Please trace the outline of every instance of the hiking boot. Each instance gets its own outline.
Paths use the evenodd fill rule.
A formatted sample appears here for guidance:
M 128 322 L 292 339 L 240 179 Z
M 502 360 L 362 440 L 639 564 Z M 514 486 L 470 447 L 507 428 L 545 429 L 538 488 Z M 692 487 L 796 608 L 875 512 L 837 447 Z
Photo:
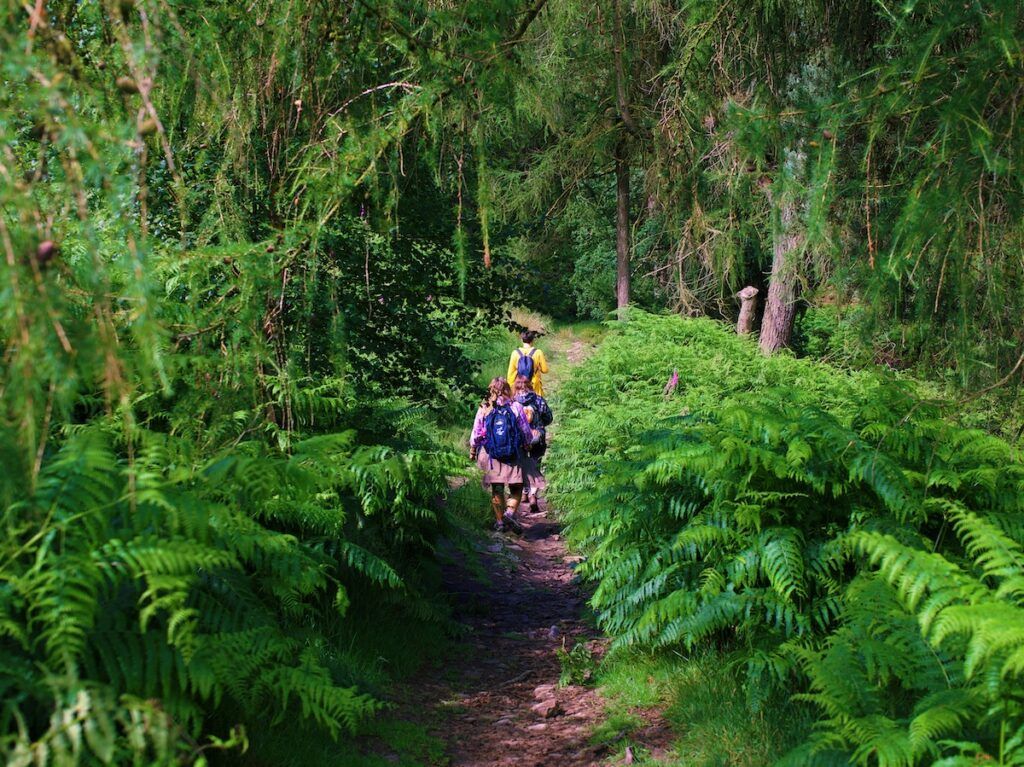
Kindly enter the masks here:
M 531 514 L 536 515 L 541 513 L 537 498 L 531 498 L 529 506 Z
M 506 528 L 506 525 L 504 521 L 497 521 L 494 523 L 493 530 L 496 532 L 504 532 Z
M 510 529 L 520 535 L 523 531 L 523 527 L 515 518 L 512 511 L 506 511 L 503 517 L 503 522 L 505 527 Z

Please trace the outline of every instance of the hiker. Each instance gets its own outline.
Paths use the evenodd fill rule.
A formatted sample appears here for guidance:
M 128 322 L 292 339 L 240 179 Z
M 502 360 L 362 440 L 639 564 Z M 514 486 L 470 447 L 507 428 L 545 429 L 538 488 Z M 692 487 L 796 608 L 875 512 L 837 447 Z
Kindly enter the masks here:
M 513 351 L 510 357 L 507 379 L 510 386 L 514 385 L 515 380 L 518 375 L 522 375 L 529 379 L 536 394 L 543 397 L 543 390 L 541 375 L 549 372 L 548 364 L 543 352 L 533 346 L 533 342 L 540 335 L 537 331 L 526 330 L 521 333 L 522 346 Z
M 523 406 L 533 435 L 522 462 L 524 474 L 524 500 L 528 500 L 531 512 L 535 514 L 539 513 L 538 496 L 539 491 L 546 488 L 546 480 L 540 468 L 540 462 L 547 449 L 546 428 L 553 421 L 553 414 L 545 399 L 535 392 L 529 379 L 524 376 L 517 376 L 513 388 L 513 398 Z
M 522 461 L 526 447 L 533 436 L 522 405 L 512 398 L 510 385 L 499 375 L 491 381 L 486 399 L 482 402 L 476 414 L 470 440 L 470 457 L 477 462 L 484 473 L 484 485 L 491 490 L 493 511 L 496 519 L 495 529 L 500 532 L 508 528 L 521 533 L 521 526 L 516 518 L 516 511 L 521 501 L 523 489 L 523 474 Z

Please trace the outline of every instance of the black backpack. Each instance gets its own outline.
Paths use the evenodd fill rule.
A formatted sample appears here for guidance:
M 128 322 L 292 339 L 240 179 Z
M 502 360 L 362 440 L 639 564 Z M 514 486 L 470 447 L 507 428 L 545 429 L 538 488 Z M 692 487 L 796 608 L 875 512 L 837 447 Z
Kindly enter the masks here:
M 553 422 L 553 414 L 546 400 L 532 391 L 517 399 L 524 405 L 532 407 L 537 414 L 539 420 L 531 425 L 535 428 L 544 429 Z
M 485 419 L 485 433 L 484 446 L 489 458 L 504 462 L 513 462 L 518 459 L 522 438 L 519 428 L 517 416 L 508 403 L 504 405 L 495 405 Z

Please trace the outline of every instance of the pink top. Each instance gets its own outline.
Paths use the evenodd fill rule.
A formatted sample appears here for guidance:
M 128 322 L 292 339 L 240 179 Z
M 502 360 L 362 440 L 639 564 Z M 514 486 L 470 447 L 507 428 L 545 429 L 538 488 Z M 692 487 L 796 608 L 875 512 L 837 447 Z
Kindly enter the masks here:
M 523 407 L 520 403 L 505 397 L 499 397 L 496 401 L 496 405 L 510 405 L 511 409 L 516 416 L 518 426 L 524 440 L 523 444 L 530 445 L 532 437 L 532 432 Z M 471 447 L 478 447 L 483 444 L 486 435 L 485 420 L 488 410 L 481 405 L 476 414 L 470 440 Z

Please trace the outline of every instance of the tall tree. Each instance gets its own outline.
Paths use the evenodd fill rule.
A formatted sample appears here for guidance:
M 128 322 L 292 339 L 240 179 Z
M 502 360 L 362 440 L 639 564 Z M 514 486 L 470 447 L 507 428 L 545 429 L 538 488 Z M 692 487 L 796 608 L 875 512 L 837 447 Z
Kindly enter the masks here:
M 765 310 L 761 325 L 759 344 L 762 351 L 768 355 L 789 345 L 796 313 L 801 277 L 800 263 L 803 256 L 803 245 L 805 241 L 804 225 L 800 218 L 797 202 L 792 193 L 782 191 L 778 196 L 783 199 L 774 206 L 777 211 L 777 222 L 773 228 L 772 241 L 772 261 Z
M 642 132 L 634 118 L 630 104 L 629 87 L 624 60 L 626 53 L 626 43 L 621 0 L 612 0 L 612 48 L 617 112 L 621 128 L 621 134 L 615 145 L 613 152 L 616 186 L 616 213 L 615 220 L 616 242 L 616 306 L 620 311 L 630 304 L 631 271 L 630 236 L 630 170 L 627 147 L 629 135 L 640 136 Z

